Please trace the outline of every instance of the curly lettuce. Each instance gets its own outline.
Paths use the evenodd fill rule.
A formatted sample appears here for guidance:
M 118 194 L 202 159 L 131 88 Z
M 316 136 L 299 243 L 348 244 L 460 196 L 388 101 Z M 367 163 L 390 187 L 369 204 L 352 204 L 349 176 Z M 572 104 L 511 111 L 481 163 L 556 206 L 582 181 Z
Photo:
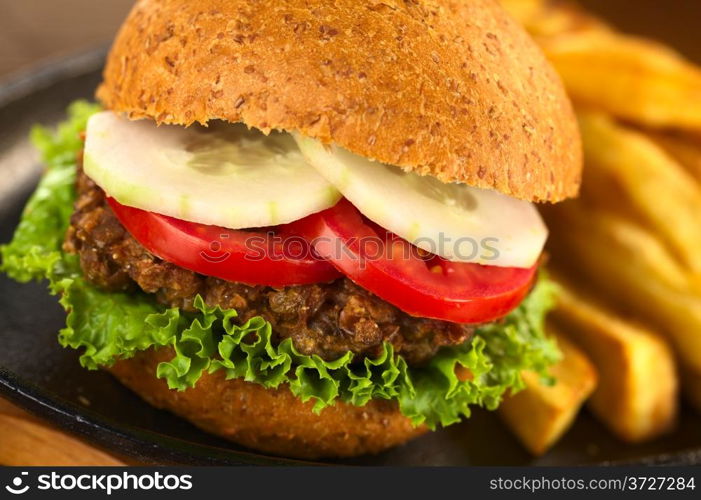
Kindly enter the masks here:
M 68 314 L 66 326 L 59 334 L 60 345 L 80 350 L 80 364 L 89 369 L 97 369 L 151 348 L 170 347 L 174 353 L 173 359 L 158 365 L 157 376 L 165 380 L 171 389 L 182 390 L 195 386 L 204 373 L 222 372 L 227 379 L 240 378 L 272 389 L 284 385 L 303 401 L 313 401 L 316 413 L 340 400 L 360 407 L 372 399 L 396 400 L 402 413 L 416 424 L 425 424 L 431 428 L 452 424 L 469 415 L 472 405 L 495 409 L 506 391 L 516 391 L 525 386 L 520 374 L 524 370 L 536 371 L 547 380 L 547 368 L 560 357 L 555 344 L 544 335 L 544 318 L 552 303 L 553 287 L 544 276 L 521 306 L 500 321 L 479 327 L 471 340 L 460 346 L 441 349 L 428 365 L 420 368 L 410 367 L 387 343 L 378 357 L 355 363 L 351 352 L 333 361 L 299 353 L 288 339 L 276 345 L 272 341 L 271 325 L 259 316 L 241 325 L 236 322 L 236 311 L 207 306 L 199 296 L 195 301 L 196 313 L 163 307 L 147 294 L 104 292 L 83 279 L 77 258 L 62 251 L 62 244 L 75 197 L 76 158 L 82 146 L 79 134 L 84 130 L 88 117 L 99 109 L 95 104 L 76 102 L 68 109 L 69 118 L 54 132 L 38 127 L 32 131 L 33 142 L 40 151 L 47 168 L 25 209 L 12 241 L 0 248 L 0 270 L 21 282 L 46 279 Z M 463 367 L 469 375 L 461 380 L 456 373 L 457 366 Z

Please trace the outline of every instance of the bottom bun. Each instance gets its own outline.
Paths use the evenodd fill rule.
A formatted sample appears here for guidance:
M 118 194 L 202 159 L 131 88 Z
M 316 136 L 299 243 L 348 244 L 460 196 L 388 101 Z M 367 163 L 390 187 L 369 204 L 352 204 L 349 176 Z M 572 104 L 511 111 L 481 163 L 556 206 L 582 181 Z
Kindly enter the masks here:
M 267 389 L 257 384 L 246 382 L 241 379 L 226 380 L 223 373 L 204 374 L 195 387 L 182 392 L 168 389 L 166 381 L 156 378 L 156 368 L 160 362 L 172 359 L 174 353 L 168 348 L 142 352 L 133 358 L 117 362 L 109 371 L 123 383 L 153 406 L 171 411 L 206 431 L 223 437 L 246 447 L 273 454 L 299 458 L 346 457 L 376 453 L 405 442 L 426 432 L 425 426 L 413 427 L 409 419 L 402 415 L 395 401 L 373 400 L 362 408 L 341 402 L 326 408 L 318 415 L 312 412 L 313 402 L 303 403 L 284 386 L 276 389 Z

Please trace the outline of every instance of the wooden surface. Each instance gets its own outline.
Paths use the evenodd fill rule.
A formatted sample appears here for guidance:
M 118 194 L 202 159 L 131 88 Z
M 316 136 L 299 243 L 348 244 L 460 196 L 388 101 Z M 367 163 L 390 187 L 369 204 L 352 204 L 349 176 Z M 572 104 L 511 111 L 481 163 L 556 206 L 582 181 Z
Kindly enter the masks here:
M 125 465 L 125 461 L 112 455 L 90 446 L 80 440 L 65 434 L 4 400 L 0 398 L 0 465 L 13 466 L 78 466 L 82 465 L 105 466 L 114 466 Z
M 10 73 L 23 70 L 48 58 L 69 54 L 75 51 L 84 50 L 99 44 L 109 43 L 126 15 L 134 0 L 0 0 L 0 78 Z

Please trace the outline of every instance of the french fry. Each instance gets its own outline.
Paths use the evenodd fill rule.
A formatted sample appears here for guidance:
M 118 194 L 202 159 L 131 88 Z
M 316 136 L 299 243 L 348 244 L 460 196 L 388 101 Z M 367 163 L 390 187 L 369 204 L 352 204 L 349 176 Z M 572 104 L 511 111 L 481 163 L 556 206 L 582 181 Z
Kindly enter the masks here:
M 672 351 L 659 336 L 642 327 L 623 320 L 590 299 L 561 282 L 561 289 L 557 306 L 551 317 L 563 333 L 584 350 L 596 367 L 600 377 L 599 383 L 588 404 L 593 413 L 621 439 L 631 442 L 639 442 L 656 437 L 670 429 L 676 419 L 678 400 L 678 383 Z
M 646 439 L 667 430 L 676 413 L 677 378 L 669 347 L 655 335 L 658 331 L 667 337 L 679 360 L 683 391 L 691 404 L 701 412 L 701 70 L 664 45 L 613 31 L 604 23 L 567 2 L 542 0 L 502 0 L 502 4 L 536 39 L 561 76 L 579 112 L 584 143 L 586 164 L 581 200 L 543 209 L 551 234 L 549 246 L 554 266 L 575 279 L 580 290 L 586 283 L 623 312 L 650 325 L 645 328 L 623 320 L 588 297 L 565 284 L 562 301 L 554 316 L 560 329 L 583 348 L 599 370 L 601 381 L 590 402 L 591 409 L 619 436 L 632 442 Z M 553 435 L 540 432 L 526 437 L 532 440 Z M 541 428 L 540 420 L 532 418 L 537 430 Z
M 636 273 L 651 276 L 667 289 L 687 293 L 690 289 L 688 275 L 654 234 L 619 215 L 615 215 L 600 208 L 594 208 L 578 201 L 568 201 L 559 206 L 543 207 L 541 210 L 551 231 L 549 242 L 552 252 L 551 258 L 560 266 L 571 267 L 573 272 L 579 271 L 595 281 L 597 277 L 602 276 L 601 281 L 615 278 L 629 268 Z M 605 276 L 604 270 L 616 271 L 612 274 Z
M 691 174 L 699 182 L 701 182 L 701 137 L 695 137 L 689 134 L 685 134 L 666 132 L 648 132 L 648 135 L 662 148 Z
M 604 23 L 565 2 L 541 0 L 501 0 L 504 5 L 536 39 L 561 76 L 579 111 L 584 140 L 586 165 L 581 200 L 544 209 L 551 232 L 550 250 L 555 265 L 582 283 L 588 282 L 613 304 L 667 336 L 679 359 L 685 396 L 701 413 L 701 190 L 701 70 L 662 44 L 616 33 Z M 662 432 L 674 421 L 677 386 L 674 363 L 667 346 L 649 330 L 622 320 L 593 301 L 566 287 L 555 317 L 560 327 L 582 345 L 599 369 L 602 382 L 589 403 L 593 411 L 619 436 L 630 441 L 644 440 Z M 615 122 L 614 117 L 628 121 L 630 126 Z
M 607 25 L 595 17 L 590 15 L 573 2 L 545 0 L 501 0 L 502 4 L 512 17 L 519 21 L 529 32 L 536 39 L 553 37 L 563 34 L 576 32 L 581 33 L 585 32 L 592 33 L 605 33 L 610 31 Z
M 555 336 L 563 357 L 560 362 L 550 368 L 550 372 L 556 380 L 554 385 L 550 386 L 542 384 L 538 375 L 532 372 L 523 373 L 526 388 L 504 400 L 498 410 L 501 417 L 528 450 L 535 455 L 542 455 L 564 434 L 576 417 L 581 406 L 595 388 L 597 380 L 596 370 L 581 350 L 552 328 L 548 331 Z
M 662 237 L 691 272 L 701 274 L 701 225 L 699 221 L 701 214 L 701 185 L 680 165 L 652 140 L 642 133 L 618 124 L 608 117 L 598 113 L 580 113 L 579 118 L 585 153 L 585 168 L 582 198 L 614 212 L 625 212 L 642 221 Z
M 673 51 L 660 44 L 638 38 L 611 33 L 603 35 L 599 32 L 583 31 L 547 38 L 538 38 L 539 43 L 562 78 L 570 96 L 575 103 L 608 112 L 615 116 L 653 127 L 671 127 L 701 131 L 701 71 Z
M 546 8 L 547 0 L 500 0 L 501 4 L 509 14 L 522 24 L 526 26 Z
M 554 266 L 581 281 L 588 281 L 605 297 L 638 318 L 649 323 L 668 337 L 683 365 L 695 372 L 701 371 L 701 299 L 687 283 L 682 272 L 653 234 L 623 218 L 604 211 L 586 206 L 580 202 L 567 202 L 543 211 L 551 231 L 550 246 Z

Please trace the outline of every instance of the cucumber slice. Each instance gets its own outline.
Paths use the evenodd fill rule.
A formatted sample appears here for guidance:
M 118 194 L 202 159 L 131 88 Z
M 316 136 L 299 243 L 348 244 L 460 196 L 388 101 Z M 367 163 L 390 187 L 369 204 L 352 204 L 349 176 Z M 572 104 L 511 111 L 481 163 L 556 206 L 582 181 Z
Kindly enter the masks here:
M 91 117 L 87 127 L 84 161 L 85 172 L 112 197 L 122 204 L 190 221 L 234 229 L 271 226 L 296 220 L 334 205 L 341 197 L 340 193 L 307 163 L 290 135 L 275 132 L 267 136 L 257 131 L 249 130 L 242 124 L 215 123 L 207 127 L 157 126 L 151 121 L 129 121 L 111 112 L 102 112 Z
M 534 204 L 507 196 L 492 190 L 480 189 L 457 183 L 444 183 L 433 177 L 423 176 L 369 160 L 337 146 L 325 146 L 316 140 L 295 135 L 298 145 L 309 163 L 314 167 L 369 219 L 425 250 L 452 261 L 471 262 L 494 266 L 527 268 L 534 265 L 541 254 L 547 235 L 547 230 Z

